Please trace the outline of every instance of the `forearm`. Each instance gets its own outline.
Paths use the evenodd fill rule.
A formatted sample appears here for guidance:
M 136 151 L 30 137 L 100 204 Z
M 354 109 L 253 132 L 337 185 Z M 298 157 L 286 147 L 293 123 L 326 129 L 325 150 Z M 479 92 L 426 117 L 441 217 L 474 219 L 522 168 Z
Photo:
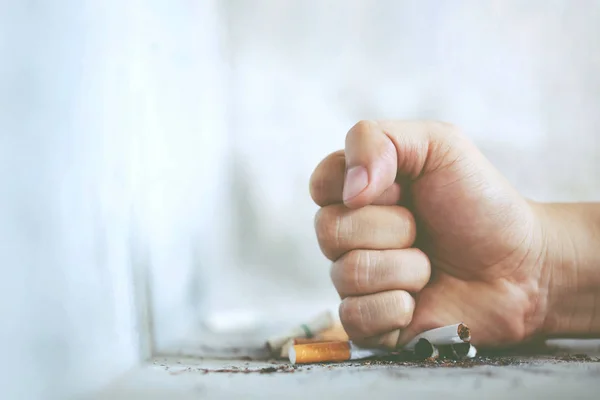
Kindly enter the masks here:
M 544 334 L 551 337 L 600 337 L 600 203 L 574 203 L 570 204 L 545 204 L 542 208 L 548 222 L 545 230 L 546 242 L 544 260 L 549 282 L 546 318 L 543 327 Z

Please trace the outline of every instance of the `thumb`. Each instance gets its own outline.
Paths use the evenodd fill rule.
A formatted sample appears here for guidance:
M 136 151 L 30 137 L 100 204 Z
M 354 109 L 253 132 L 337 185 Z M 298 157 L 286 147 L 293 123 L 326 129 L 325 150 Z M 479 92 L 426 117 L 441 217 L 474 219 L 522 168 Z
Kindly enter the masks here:
M 429 158 L 437 156 L 430 151 L 440 146 L 432 146 L 432 139 L 440 129 L 449 129 L 446 124 L 430 122 L 394 121 L 387 122 L 361 121 L 351 128 L 347 135 L 345 144 L 346 170 L 343 192 L 343 199 L 346 206 L 350 208 L 356 208 L 371 204 L 387 189 L 395 182 L 397 177 L 406 177 L 413 180 L 424 174 Z

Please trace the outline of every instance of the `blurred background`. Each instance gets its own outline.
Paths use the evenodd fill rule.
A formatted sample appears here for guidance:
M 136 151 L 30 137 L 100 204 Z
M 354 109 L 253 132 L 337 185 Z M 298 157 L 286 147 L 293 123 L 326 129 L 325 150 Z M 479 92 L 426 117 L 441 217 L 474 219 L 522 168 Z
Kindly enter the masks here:
M 87 1 L 23 2 L 7 0 L 0 3 L 0 283 L 1 349 L 6 361 L 0 369 L 0 386 L 9 399 L 63 398 L 103 385 L 151 354 L 169 352 L 204 328 L 223 333 L 237 323 L 253 328 L 272 321 L 294 321 L 328 308 L 336 310 L 338 299 L 329 281 L 329 264 L 320 253 L 313 230 L 314 206 L 307 191 L 312 168 L 328 153 L 343 147 L 346 131 L 360 119 L 438 119 L 458 124 L 524 195 L 537 200 L 572 201 L 600 199 L 598 127 L 600 123 L 600 1 L 434 0 L 288 0 Z

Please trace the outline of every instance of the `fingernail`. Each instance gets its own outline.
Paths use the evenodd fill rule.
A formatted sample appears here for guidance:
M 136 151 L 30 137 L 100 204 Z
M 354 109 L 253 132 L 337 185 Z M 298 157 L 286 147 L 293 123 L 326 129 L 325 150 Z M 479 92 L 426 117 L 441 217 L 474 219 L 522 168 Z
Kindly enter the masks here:
M 362 192 L 368 185 L 368 174 L 367 169 L 361 166 L 357 166 L 349 169 L 347 172 L 344 184 L 343 193 L 343 200 L 347 201 L 353 198 Z

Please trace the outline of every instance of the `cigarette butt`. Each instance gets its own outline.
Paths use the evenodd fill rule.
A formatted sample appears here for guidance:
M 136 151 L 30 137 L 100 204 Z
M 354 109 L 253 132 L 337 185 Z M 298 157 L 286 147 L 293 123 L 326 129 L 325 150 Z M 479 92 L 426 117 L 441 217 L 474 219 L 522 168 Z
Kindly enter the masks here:
M 469 342 L 471 338 L 470 333 L 470 329 L 463 323 L 455 324 L 433 329 L 422 333 L 418 335 L 405 346 L 404 349 L 409 350 L 414 350 L 416 344 L 422 339 L 427 339 L 432 345 L 439 346 L 457 344 Z
M 349 341 L 349 337 L 345 330 L 341 324 L 336 324 L 330 328 L 325 330 L 317 335 L 317 338 L 322 340 L 343 341 Z
M 346 361 L 350 359 L 351 355 L 351 347 L 350 342 L 344 341 L 339 342 L 331 342 L 296 345 L 292 346 L 289 351 L 289 359 L 292 364 L 299 364 L 325 362 Z
M 282 346 L 280 354 L 280 358 L 288 358 L 289 354 L 289 350 L 292 346 L 302 344 L 318 343 L 331 342 L 331 340 L 323 340 L 315 338 L 294 338 L 296 339 L 291 339 Z
M 295 345 L 306 344 L 317 343 L 332 342 L 337 340 L 324 340 L 320 338 L 312 338 L 314 339 L 306 338 L 297 338 L 290 341 L 291 342 Z M 344 340 L 339 340 L 342 341 Z
M 387 354 L 388 351 L 380 349 L 368 349 L 357 347 L 349 341 L 334 341 L 327 342 L 304 344 L 292 346 L 289 351 L 289 359 L 292 364 L 323 363 L 324 362 L 341 362 L 351 360 L 356 360 L 376 356 Z
M 279 352 L 284 345 L 291 339 L 300 338 L 313 338 L 318 334 L 332 327 L 334 323 L 332 312 L 327 311 L 316 316 L 308 322 L 295 327 L 283 335 L 270 338 L 267 342 L 267 345 L 270 350 L 275 353 Z

